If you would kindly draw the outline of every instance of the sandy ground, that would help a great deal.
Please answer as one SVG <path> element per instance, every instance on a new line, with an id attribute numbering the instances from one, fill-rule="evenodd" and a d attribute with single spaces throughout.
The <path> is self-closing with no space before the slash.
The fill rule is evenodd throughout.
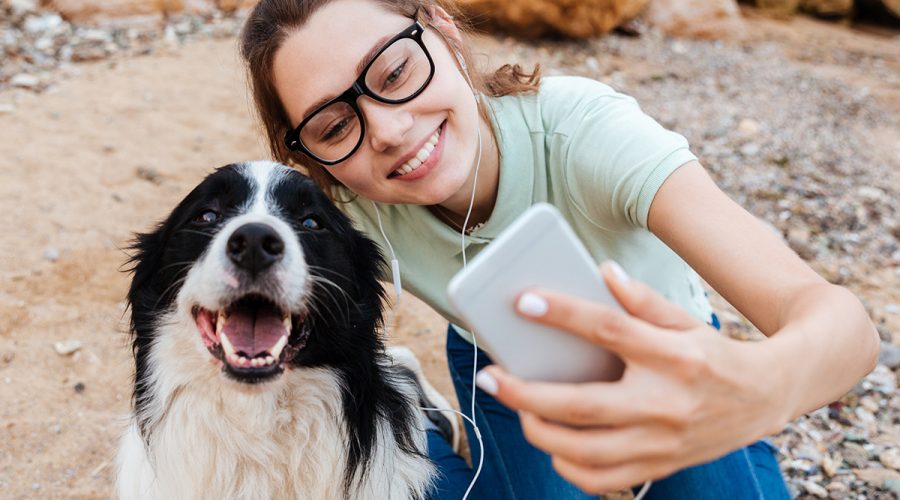
<path id="1" fill-rule="evenodd" d="M 129 407 L 132 361 L 127 345 L 127 318 L 123 300 L 129 279 L 122 269 L 131 232 L 145 230 L 162 217 L 212 168 L 234 161 L 268 156 L 254 126 L 233 39 L 198 42 L 142 58 L 78 66 L 78 73 L 39 95 L 13 89 L 0 94 L 0 102 L 14 102 L 15 111 L 0 115 L 0 287 L 0 498 L 108 497 L 112 492 L 115 444 Z M 452 394 L 442 354 L 444 321 L 412 298 L 404 303 L 396 320 L 396 342 L 410 345 L 421 357 L 427 373 L 445 394 Z M 859 45 L 859 50 L 898 50 L 896 41 L 836 28 L 849 43 L 825 34 L 819 39 Z M 71 357 L 55 353 L 54 342 L 79 339 L 83 347 Z M 897 290 L 873 289 L 863 291 L 875 302 L 897 302 Z M 900 107 L 896 89 L 881 89 L 886 107 Z M 793 43 L 785 30 L 780 41 Z"/>

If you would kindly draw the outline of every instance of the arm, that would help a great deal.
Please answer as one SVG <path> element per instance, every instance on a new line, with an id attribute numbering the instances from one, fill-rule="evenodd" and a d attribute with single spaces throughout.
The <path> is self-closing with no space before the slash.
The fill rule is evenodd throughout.
<path id="1" fill-rule="evenodd" d="M 649 229 L 675 251 L 716 290 L 769 338 L 755 353 L 756 369 L 746 375 L 756 380 L 767 380 L 771 388 L 782 393 L 786 408 L 780 425 L 841 396 L 876 365 L 879 346 L 878 334 L 859 301 L 846 289 L 828 283 L 814 272 L 768 228 L 725 195 L 713 182 L 699 163 L 691 162 L 676 170 L 660 188 L 651 204 L 648 221 Z"/>
<path id="2" fill-rule="evenodd" d="M 600 493 L 665 476 L 685 467 L 712 460 L 771 433 L 779 432 L 786 422 L 841 395 L 874 365 L 879 344 L 877 334 L 859 302 L 846 290 L 826 283 L 780 242 L 771 231 L 723 194 L 698 163 L 692 160 L 670 175 L 656 194 L 649 211 L 649 228 L 668 244 L 770 338 L 761 342 L 733 341 L 697 319 L 644 284 L 627 278 L 608 262 L 601 269 L 605 282 L 627 313 L 550 290 L 531 290 L 527 301 L 520 300 L 518 312 L 532 320 L 582 336 L 620 355 L 627 366 L 620 381 L 583 384 L 557 384 L 522 381 L 493 366 L 479 373 L 479 386 L 519 412 L 527 440 L 552 455 L 555 469 L 586 491 Z M 522 307 L 539 301 L 542 307 Z"/>

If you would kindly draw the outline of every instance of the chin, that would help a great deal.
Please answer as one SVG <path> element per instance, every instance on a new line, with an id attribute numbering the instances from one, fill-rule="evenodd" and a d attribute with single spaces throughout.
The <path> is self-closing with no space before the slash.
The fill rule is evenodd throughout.
<path id="1" fill-rule="evenodd" d="M 415 375 L 385 349 L 381 338 L 383 257 L 375 244 L 357 231 L 308 177 L 272 161 L 227 165 L 207 176 L 153 231 L 137 235 L 131 260 L 133 277 L 128 296 L 135 367 L 133 409 L 119 447 L 117 488 L 120 498 L 422 498 L 433 479 L 434 469 L 426 454 L 426 439 L 416 406 L 421 404 L 422 387 Z"/>

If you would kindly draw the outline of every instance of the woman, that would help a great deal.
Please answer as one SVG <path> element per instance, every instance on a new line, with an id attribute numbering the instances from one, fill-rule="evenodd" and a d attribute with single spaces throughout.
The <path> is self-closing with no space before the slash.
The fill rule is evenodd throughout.
<path id="1" fill-rule="evenodd" d="M 475 498 L 580 498 L 656 480 L 648 493 L 651 498 L 783 498 L 788 496 L 771 446 L 760 438 L 779 431 L 785 423 L 840 396 L 876 364 L 878 335 L 857 298 L 817 276 L 768 229 L 723 194 L 710 179 L 682 137 L 664 129 L 641 112 L 634 100 L 594 81 L 576 78 L 543 78 L 508 65 L 486 76 L 469 70 L 471 59 L 458 26 L 440 3 L 430 0 L 262 0 L 250 15 L 242 37 L 242 54 L 248 67 L 254 99 L 274 157 L 307 171 L 376 240 L 397 253 L 405 287 L 457 325 L 444 293 L 449 278 L 529 205 L 544 200 L 557 206 L 602 266 L 603 277 L 628 314 L 546 290 L 528 291 L 516 305 L 522 316 L 578 334 L 619 354 L 627 364 L 623 378 L 615 383 L 563 384 L 523 382 L 493 366 L 479 372 L 476 416 L 484 443 L 484 470 L 475 487 Z M 720 335 L 697 273 L 770 338 L 763 342 L 741 343 Z M 459 499 L 473 473 L 435 432 L 429 432 L 429 452 L 444 473 L 433 496 Z M 462 406 L 471 398 L 472 349 L 468 333 L 451 323 L 447 339 L 448 362 Z M 467 233 L 464 252 L 460 251 L 460 232 Z M 490 363 L 481 351 L 478 369 Z"/>

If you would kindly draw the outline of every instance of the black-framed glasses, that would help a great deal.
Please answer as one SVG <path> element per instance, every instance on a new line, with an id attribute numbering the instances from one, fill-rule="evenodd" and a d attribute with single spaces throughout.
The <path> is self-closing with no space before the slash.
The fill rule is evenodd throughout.
<path id="1" fill-rule="evenodd" d="M 415 98 L 428 86 L 435 72 L 434 63 L 423 41 L 424 26 L 417 21 L 385 43 L 365 67 L 352 86 L 340 95 L 317 108 L 295 128 L 287 132 L 284 139 L 286 147 L 292 151 L 301 152 L 325 165 L 334 165 L 345 160 L 359 148 L 365 135 L 365 121 L 357 102 L 358 98 L 364 95 L 386 104 L 402 104 Z"/>

